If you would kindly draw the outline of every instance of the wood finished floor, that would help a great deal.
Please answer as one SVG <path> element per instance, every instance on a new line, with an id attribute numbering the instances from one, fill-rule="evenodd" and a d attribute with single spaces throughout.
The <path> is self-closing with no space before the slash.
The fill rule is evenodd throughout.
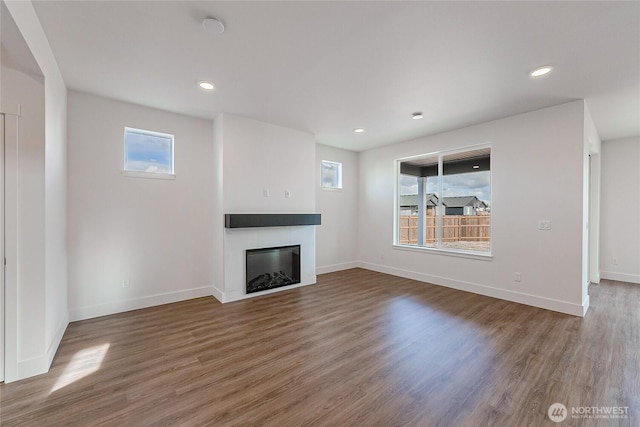
<path id="1" fill-rule="evenodd" d="M 0 386 L 0 425 L 5 426 L 349 426 L 553 426 L 546 413 L 550 403 L 561 402 L 571 410 L 571 406 L 629 406 L 629 419 L 566 419 L 561 426 L 640 426 L 640 285 L 604 281 L 590 288 L 591 308 L 584 319 L 359 269 L 321 275 L 316 285 L 224 305 L 209 297 L 73 323 L 68 327 L 49 374 Z"/>

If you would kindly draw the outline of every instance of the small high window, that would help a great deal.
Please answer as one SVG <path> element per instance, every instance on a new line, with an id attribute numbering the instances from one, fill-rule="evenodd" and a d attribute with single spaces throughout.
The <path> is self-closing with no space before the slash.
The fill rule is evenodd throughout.
<path id="1" fill-rule="evenodd" d="M 124 147 L 124 171 L 138 173 L 153 175 L 174 175 L 174 136 L 169 134 L 131 128 L 125 128 Z"/>
<path id="2" fill-rule="evenodd" d="M 332 161 L 322 160 L 321 183 L 321 187 L 324 189 L 342 189 L 342 163 Z"/>

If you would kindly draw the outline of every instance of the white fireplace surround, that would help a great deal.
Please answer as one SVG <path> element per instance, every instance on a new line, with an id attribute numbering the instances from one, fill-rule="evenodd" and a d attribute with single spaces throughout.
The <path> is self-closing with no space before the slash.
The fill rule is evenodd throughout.
<path id="1" fill-rule="evenodd" d="M 224 280 L 223 289 L 215 289 L 214 296 L 224 303 L 286 290 L 316 283 L 315 266 L 315 226 L 289 226 L 285 227 L 245 228 L 230 229 L 226 228 L 224 232 Z M 299 284 L 291 285 L 249 294 L 246 293 L 246 250 L 274 247 L 287 246 L 300 245 L 301 280 Z"/>

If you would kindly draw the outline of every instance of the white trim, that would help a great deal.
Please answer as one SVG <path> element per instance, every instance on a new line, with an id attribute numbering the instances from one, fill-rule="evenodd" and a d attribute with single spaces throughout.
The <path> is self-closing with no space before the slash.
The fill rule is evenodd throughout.
<path id="1" fill-rule="evenodd" d="M 122 173 L 123 176 L 133 178 L 159 179 L 170 180 L 175 180 L 177 175 L 173 174 L 161 173 L 149 172 L 142 172 L 123 170 Z"/>
<path id="2" fill-rule="evenodd" d="M 312 280 L 292 285 L 285 286 L 253 293 L 231 296 L 225 299 L 224 303 L 232 302 L 261 296 L 275 293 L 282 292 L 301 287 L 316 284 L 317 280 L 315 274 Z"/>
<path id="3" fill-rule="evenodd" d="M 603 279 L 613 280 L 631 283 L 640 284 L 640 275 L 623 273 L 603 271 L 600 272 L 600 277 Z"/>
<path id="4" fill-rule="evenodd" d="M 0 111 L 0 264 L 0 351 L 0 382 L 4 382 L 5 358 L 5 339 L 4 335 L 5 328 L 4 324 L 5 312 L 5 287 L 4 283 L 5 271 L 5 267 L 4 263 L 5 257 L 5 239 L 4 234 L 5 226 L 4 189 L 4 178 L 5 174 L 4 169 L 5 159 L 4 161 L 5 141 L 5 113 Z"/>
<path id="5" fill-rule="evenodd" d="M 7 379 L 6 383 L 7 382 L 23 379 L 38 375 L 43 374 L 48 372 L 47 356 L 44 354 L 38 357 L 22 361 L 18 361 L 17 366 L 17 378 Z"/>
<path id="6" fill-rule="evenodd" d="M 590 305 L 590 298 L 588 294 L 587 294 L 583 300 L 582 305 L 582 317 L 584 317 L 585 316 Z"/>
<path id="7" fill-rule="evenodd" d="M 410 251 L 436 254 L 441 255 L 460 257 L 488 261 L 490 261 L 494 258 L 490 252 L 486 253 L 453 249 L 445 248 L 436 248 L 398 244 L 394 244 L 393 249 Z"/>
<path id="8" fill-rule="evenodd" d="M 19 116 L 15 116 L 15 121 L 11 120 L 9 127 L 5 116 L 5 126 L 4 131 L 6 137 L 8 127 L 15 135 L 16 153 L 11 162 L 15 162 L 15 171 L 11 178 L 15 179 L 15 187 L 6 184 L 8 176 L 6 167 L 8 158 L 4 157 L 5 166 L 4 171 L 4 189 L 9 191 L 4 191 L 4 210 L 3 214 L 4 226 L 4 253 L 7 263 L 4 267 L 4 381 L 7 383 L 24 378 L 20 376 L 20 364 L 18 358 L 18 284 L 19 280 L 18 273 L 19 262 L 18 253 L 18 237 L 17 233 L 20 217 L 19 200 L 20 182 L 18 178 L 19 174 Z M 10 10 L 16 3 L 6 3 Z M 6 154 L 7 139 L 5 140 L 5 153 Z"/>
<path id="9" fill-rule="evenodd" d="M 349 262 L 330 265 L 320 267 L 316 267 L 316 275 L 326 274 L 328 273 L 340 271 L 349 269 L 358 268 L 358 262 L 354 261 L 353 262 Z"/>
<path id="10" fill-rule="evenodd" d="M 70 320 L 75 321 L 88 319 L 113 314 L 156 306 L 181 301 L 208 296 L 212 296 L 212 286 L 203 287 L 158 294 L 124 300 L 114 301 L 95 305 L 76 308 L 70 310 Z"/>
<path id="11" fill-rule="evenodd" d="M 358 262 L 358 267 L 370 270 L 410 279 L 460 290 L 527 305 L 572 315 L 582 317 L 586 311 L 585 302 L 588 304 L 588 298 L 581 304 L 577 304 L 553 299 L 496 288 L 484 285 L 457 280 L 438 276 L 434 276 L 412 271 L 403 270 L 391 267 L 365 262 Z"/>
<path id="12" fill-rule="evenodd" d="M 69 323 L 69 313 L 70 312 L 66 311 L 60 323 L 56 329 L 55 335 L 47 351 L 47 367 L 50 368 L 56 353 L 58 349 L 67 327 Z"/>
<path id="13" fill-rule="evenodd" d="M 219 289 L 214 285 L 212 287 L 212 294 L 219 302 L 224 303 L 226 298 L 225 297 L 225 293 Z"/>

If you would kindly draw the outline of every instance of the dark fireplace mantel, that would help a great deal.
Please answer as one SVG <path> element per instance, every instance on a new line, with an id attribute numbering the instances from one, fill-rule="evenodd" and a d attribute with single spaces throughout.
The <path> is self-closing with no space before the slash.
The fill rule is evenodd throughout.
<path id="1" fill-rule="evenodd" d="M 321 225 L 321 214 L 313 214 L 225 214 L 225 228 L 241 228 L 264 227 L 299 226 Z"/>

